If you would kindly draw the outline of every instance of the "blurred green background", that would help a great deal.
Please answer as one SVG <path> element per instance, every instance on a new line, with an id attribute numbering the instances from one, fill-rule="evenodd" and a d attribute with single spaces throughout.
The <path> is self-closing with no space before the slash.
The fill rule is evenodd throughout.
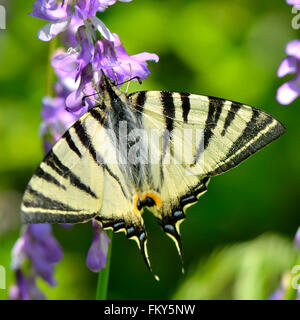
<path id="1" fill-rule="evenodd" d="M 150 63 L 151 76 L 140 85 L 132 84 L 129 90 L 172 90 L 211 95 L 241 102 L 261 108 L 279 118 L 288 129 L 285 135 L 235 169 L 211 180 L 208 191 L 187 213 L 187 218 L 181 227 L 182 233 L 186 274 L 182 276 L 180 262 L 171 239 L 165 236 L 150 214 L 145 214 L 152 264 L 161 281 L 157 283 L 145 266 L 134 242 L 127 240 L 123 233 L 115 234 L 113 241 L 113 250 L 108 298 L 117 299 L 266 299 L 280 284 L 281 274 L 295 264 L 296 253 L 293 247 L 293 238 L 300 223 L 299 214 L 300 149 L 299 140 L 300 98 L 288 106 L 281 106 L 275 101 L 276 89 L 287 79 L 278 79 L 276 75 L 277 69 L 285 53 L 286 42 L 299 37 L 299 31 L 292 30 L 291 21 L 293 17 L 290 6 L 283 0 L 230 0 L 226 1 L 216 0 L 134 0 L 130 3 L 117 3 L 100 16 L 111 31 L 118 33 L 128 53 L 133 54 L 145 51 L 157 53 L 161 58 L 158 64 Z M 14 275 L 9 269 L 11 249 L 20 232 L 19 211 L 20 199 L 28 181 L 44 154 L 38 134 L 40 121 L 41 99 L 45 93 L 47 64 L 49 44 L 38 41 L 36 33 L 45 22 L 29 16 L 34 1 L 1 1 L 7 10 L 7 29 L 0 31 L 0 264 L 7 268 L 7 285 L 14 281 Z M 95 299 L 97 275 L 88 270 L 85 264 L 86 255 L 92 238 L 91 224 L 81 224 L 69 229 L 54 225 L 54 232 L 64 250 L 64 260 L 55 268 L 59 286 L 52 288 L 40 283 L 50 299 Z M 7 299 L 7 290 L 0 290 L 0 299 Z"/>

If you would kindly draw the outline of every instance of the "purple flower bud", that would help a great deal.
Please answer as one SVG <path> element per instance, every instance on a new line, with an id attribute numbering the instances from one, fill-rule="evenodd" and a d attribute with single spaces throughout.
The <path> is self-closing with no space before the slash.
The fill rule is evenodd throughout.
<path id="1" fill-rule="evenodd" d="M 51 226 L 48 224 L 41 224 L 39 225 L 29 225 L 30 231 L 33 241 L 38 242 L 43 248 L 45 256 L 45 258 L 49 261 L 47 262 L 55 263 L 59 262 L 62 258 L 63 253 L 62 252 L 61 248 L 57 241 L 52 234 L 51 230 Z"/>
<path id="2" fill-rule="evenodd" d="M 53 276 L 54 272 L 54 263 L 59 262 L 62 258 L 62 251 L 58 243 L 53 236 L 51 230 L 51 226 L 46 224 L 41 224 L 37 225 L 30 225 L 25 227 L 21 237 L 16 243 L 12 252 L 12 259 L 11 268 L 16 271 L 16 280 L 17 284 L 11 288 L 10 295 L 11 293 L 11 299 L 44 299 L 45 297 L 36 285 L 36 278 L 39 276 L 53 287 L 56 283 L 56 282 Z M 30 261 L 29 270 L 26 275 L 21 271 L 26 260 Z"/>
<path id="3" fill-rule="evenodd" d="M 28 300 L 30 299 L 27 280 L 21 270 L 17 270 L 16 273 L 16 277 L 17 285 L 13 286 L 10 292 L 11 296 L 11 299 L 16 300 Z"/>
<path id="4" fill-rule="evenodd" d="M 93 220 L 93 239 L 92 244 L 88 252 L 86 263 L 89 269 L 94 272 L 98 272 L 105 267 L 108 248 L 108 247 L 110 240 L 106 234 L 106 233 L 101 227 L 97 221 Z"/>

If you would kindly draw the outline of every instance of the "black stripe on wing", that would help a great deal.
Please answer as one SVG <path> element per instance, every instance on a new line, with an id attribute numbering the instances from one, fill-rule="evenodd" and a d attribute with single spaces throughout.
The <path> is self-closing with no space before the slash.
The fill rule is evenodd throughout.
<path id="1" fill-rule="evenodd" d="M 40 167 L 39 167 L 35 173 L 35 176 L 39 177 L 39 178 L 55 185 L 62 189 L 66 190 L 66 187 L 61 184 L 57 179 L 50 174 L 46 172 Z"/>
<path id="2" fill-rule="evenodd" d="M 196 150 L 196 151 L 193 162 L 191 166 L 197 165 L 196 164 L 200 157 L 202 153 L 206 150 L 209 145 L 210 140 L 214 134 L 213 131 L 217 126 L 222 110 L 223 107 L 226 100 L 218 98 L 212 97 L 208 97 L 209 101 L 208 112 L 207 117 L 205 122 L 204 133 L 204 134 Z"/>
<path id="3" fill-rule="evenodd" d="M 32 196 L 33 196 L 34 201 L 31 201 L 24 199 L 23 203 L 24 207 L 31 208 L 52 209 L 54 210 L 69 211 L 78 211 L 71 207 L 59 201 L 55 200 L 52 199 L 33 189 L 29 186 L 28 185 L 27 192 Z"/>
<path id="4" fill-rule="evenodd" d="M 174 103 L 173 94 L 172 92 L 162 91 L 161 94 L 161 100 L 163 108 L 163 113 L 165 120 L 166 126 L 166 128 L 168 131 L 171 139 L 174 124 L 175 112 L 175 107 Z"/>
<path id="5" fill-rule="evenodd" d="M 277 120 L 270 115 L 264 112 L 254 108 L 252 108 L 252 117 L 247 123 L 245 128 L 241 134 L 236 140 L 231 147 L 224 158 L 220 162 L 220 166 L 213 171 L 206 174 L 211 176 L 219 174 L 228 170 L 236 166 L 243 161 L 256 152 L 282 135 L 285 131 L 285 127 Z"/>
<path id="6" fill-rule="evenodd" d="M 224 107 L 225 100 L 220 98 L 208 97 L 209 101 L 209 107 L 208 114 L 205 125 L 204 134 L 204 150 L 208 147 L 210 140 L 213 135 L 213 131 L 217 126 L 222 110 L 223 105 Z"/>
<path id="7" fill-rule="evenodd" d="M 90 138 L 82 124 L 80 120 L 76 122 L 73 127 L 74 127 L 76 133 L 83 146 L 87 149 L 92 157 L 97 164 L 98 162 L 96 152 L 91 142 Z"/>
<path id="8" fill-rule="evenodd" d="M 235 119 L 236 114 L 240 109 L 242 106 L 242 104 L 236 102 L 232 102 L 224 123 L 223 129 L 221 135 L 224 136 L 226 134 L 227 130 L 231 124 L 234 119 Z"/>
<path id="9" fill-rule="evenodd" d="M 136 102 L 135 100 L 135 105 L 134 105 L 137 110 L 141 113 L 143 113 L 144 107 L 146 100 L 146 93 L 145 91 L 141 91 L 137 93 Z"/>
<path id="10" fill-rule="evenodd" d="M 95 214 L 85 214 L 81 213 L 71 214 L 62 214 L 56 213 L 54 214 L 46 212 L 40 211 L 42 212 L 25 212 L 21 211 L 21 219 L 22 223 L 27 224 L 48 223 L 72 224 L 74 223 L 85 222 L 95 217 Z"/>
<path id="11" fill-rule="evenodd" d="M 99 107 L 95 107 L 93 108 L 89 111 L 89 112 L 92 117 L 99 122 L 100 125 L 103 125 L 104 121 L 104 116 L 102 116 L 102 115 L 99 111 Z"/>
<path id="12" fill-rule="evenodd" d="M 189 122 L 188 121 L 188 115 L 190 111 L 191 108 L 190 103 L 190 97 L 189 99 L 190 93 L 180 93 L 182 105 L 182 117 L 185 123 Z"/>
<path id="13" fill-rule="evenodd" d="M 67 131 L 66 131 L 64 135 L 62 137 L 67 143 L 70 149 L 76 153 L 79 158 L 83 157 L 82 156 L 81 153 L 74 142 L 70 134 L 69 130 Z"/>
<path id="14" fill-rule="evenodd" d="M 45 160 L 45 163 L 49 166 L 54 170 L 62 177 L 69 180 L 71 184 L 84 192 L 92 196 L 93 198 L 98 199 L 97 195 L 91 190 L 89 186 L 85 185 L 72 171 L 63 164 L 55 154 L 54 152 L 51 152 Z"/>
<path id="15" fill-rule="evenodd" d="M 121 183 L 119 178 L 115 175 L 105 163 L 105 159 L 102 158 L 101 155 L 96 153 L 95 149 L 92 144 L 91 140 L 84 127 L 79 120 L 74 124 L 74 128 L 76 133 L 82 144 L 89 152 L 93 159 L 98 165 L 103 167 L 109 174 L 112 178 L 116 180 L 120 187 L 125 197 L 127 198 L 127 195 Z M 93 115 L 92 116 L 102 123 L 103 119 L 100 115 L 98 111 L 96 110 L 91 109 L 89 112 Z"/>

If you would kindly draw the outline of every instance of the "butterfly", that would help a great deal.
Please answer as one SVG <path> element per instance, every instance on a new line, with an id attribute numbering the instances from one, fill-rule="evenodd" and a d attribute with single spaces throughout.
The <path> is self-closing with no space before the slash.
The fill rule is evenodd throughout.
<path id="1" fill-rule="evenodd" d="M 146 265 L 152 271 L 146 245 L 147 237 L 143 217 L 145 207 L 152 212 L 166 234 L 173 239 L 182 258 L 182 247 L 179 226 L 184 219 L 186 209 L 197 201 L 200 196 L 206 192 L 210 178 L 235 167 L 247 158 L 283 134 L 286 130 L 281 123 L 268 113 L 243 104 L 223 99 L 195 94 L 160 91 L 145 91 L 135 92 L 128 95 L 116 87 L 108 78 L 103 75 L 102 90 L 99 96 L 99 104 L 87 111 L 73 126 L 69 128 L 46 156 L 31 179 L 24 194 L 21 206 L 21 218 L 23 223 L 76 223 L 96 219 L 104 229 L 111 228 L 115 231 L 125 231 L 128 238 L 136 240 Z"/>

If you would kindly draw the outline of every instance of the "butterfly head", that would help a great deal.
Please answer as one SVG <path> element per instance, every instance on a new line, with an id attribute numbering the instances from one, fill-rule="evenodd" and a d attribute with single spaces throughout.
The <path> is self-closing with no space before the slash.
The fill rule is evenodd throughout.
<path id="1" fill-rule="evenodd" d="M 103 98 L 103 102 L 108 109 L 112 108 L 117 110 L 118 109 L 125 104 L 127 104 L 127 97 L 125 93 L 118 89 L 115 83 L 115 82 L 110 79 L 102 72 L 101 85 L 100 84 L 101 93 Z"/>

